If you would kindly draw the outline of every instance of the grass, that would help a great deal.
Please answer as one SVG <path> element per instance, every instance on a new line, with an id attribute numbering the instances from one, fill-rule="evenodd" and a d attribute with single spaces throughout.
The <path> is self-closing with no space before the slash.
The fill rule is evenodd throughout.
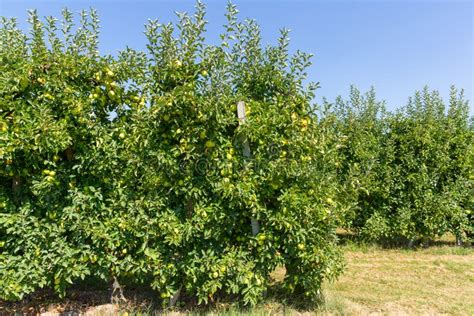
<path id="1" fill-rule="evenodd" d="M 293 302 L 282 303 L 270 298 L 255 308 L 245 309 L 229 304 L 218 304 L 209 309 L 189 309 L 183 308 L 167 312 L 171 315 L 195 314 L 226 315 L 308 315 L 312 314 L 325 315 L 398 315 L 427 314 L 474 315 L 474 248 L 437 245 L 425 248 L 411 249 L 398 248 L 386 249 L 379 246 L 348 242 L 343 246 L 346 262 L 345 273 L 334 283 L 325 285 L 323 291 L 324 301 L 315 309 L 308 311 L 298 309 Z M 154 308 L 150 303 L 129 301 L 127 305 L 121 306 L 119 314 L 127 315 L 141 315 L 156 314 Z M 82 310 L 90 312 L 86 315 L 106 315 L 117 314 L 118 308 L 109 304 Z M 52 311 L 51 315 L 58 315 L 53 312 L 62 311 L 61 302 L 49 304 L 46 309 Z M 274 276 L 277 281 L 283 278 L 285 272 L 283 268 L 275 271 Z M 0 302 L 0 314 L 2 314 L 2 307 Z"/>
<path id="2" fill-rule="evenodd" d="M 347 266 L 344 274 L 335 283 L 326 285 L 324 290 L 326 297 L 326 311 L 347 314 L 364 315 L 373 313 L 386 314 L 437 314 L 474 315 L 474 258 L 474 249 L 457 247 L 439 246 L 423 249 L 410 250 L 406 249 L 385 249 L 365 246 L 359 249 L 351 245 L 345 248 L 345 254 Z"/>

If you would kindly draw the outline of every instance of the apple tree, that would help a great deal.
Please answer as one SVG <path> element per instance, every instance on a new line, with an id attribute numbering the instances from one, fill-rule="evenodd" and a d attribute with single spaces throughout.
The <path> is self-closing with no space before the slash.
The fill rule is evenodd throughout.
<path id="1" fill-rule="evenodd" d="M 270 273 L 278 266 L 286 267 L 284 286 L 288 293 L 304 294 L 308 300 L 316 299 L 323 281 L 337 276 L 341 270 L 341 258 L 336 243 L 335 228 L 338 216 L 336 169 L 338 155 L 334 146 L 338 141 L 329 121 L 318 120 L 312 102 L 317 84 L 305 84 L 306 68 L 310 66 L 310 55 L 300 52 L 289 55 L 288 31 L 283 30 L 277 45 L 262 47 L 259 27 L 254 20 L 238 21 L 236 6 L 228 5 L 226 25 L 219 44 L 206 44 L 204 5 L 198 2 L 195 14 L 178 14 L 180 22 L 175 25 L 150 21 L 146 27 L 147 50 L 143 52 L 128 47 L 115 56 L 101 56 L 98 50 L 99 25 L 96 11 L 82 12 L 77 30 L 73 16 L 65 9 L 60 26 L 52 16 L 42 21 L 33 10 L 30 14 L 31 33 L 24 34 L 12 19 L 3 18 L 0 29 L 0 143 L 0 297 L 14 300 L 49 286 L 61 295 L 80 278 L 93 277 L 108 281 L 151 285 L 165 301 L 184 292 L 205 303 L 212 302 L 216 296 L 226 295 L 248 304 L 256 304 L 270 285 Z M 239 121 L 236 106 L 241 101 L 245 102 L 246 122 Z M 259 222 L 259 231 L 251 231 L 251 218 Z M 242 150 L 248 145 L 250 156 Z"/>

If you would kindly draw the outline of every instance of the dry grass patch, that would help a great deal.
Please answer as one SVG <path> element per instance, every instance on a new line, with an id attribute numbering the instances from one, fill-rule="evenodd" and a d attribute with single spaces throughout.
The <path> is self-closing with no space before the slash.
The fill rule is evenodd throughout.
<path id="1" fill-rule="evenodd" d="M 333 284 L 327 285 L 325 289 L 328 305 L 326 309 L 330 311 L 333 299 L 337 301 L 338 309 L 342 309 L 339 305 L 343 304 L 342 311 L 349 314 L 367 314 L 371 313 L 390 314 L 439 314 L 474 315 L 474 250 L 468 248 L 436 247 L 427 249 L 411 250 L 391 250 L 374 248 L 361 250 L 347 249 L 345 253 L 347 264 L 345 273 Z"/>

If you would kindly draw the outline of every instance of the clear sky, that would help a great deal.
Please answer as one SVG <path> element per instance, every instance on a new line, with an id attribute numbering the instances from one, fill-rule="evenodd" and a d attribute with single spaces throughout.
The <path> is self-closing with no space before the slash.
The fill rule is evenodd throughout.
<path id="1" fill-rule="evenodd" d="M 380 98 L 387 100 L 388 109 L 400 108 L 414 91 L 426 85 L 439 90 L 445 98 L 451 84 L 464 88 L 468 99 L 473 100 L 473 20 L 474 10 L 472 1 L 356 1 L 236 1 L 242 18 L 254 18 L 261 25 L 264 43 L 275 43 L 281 27 L 291 28 L 292 50 L 300 49 L 314 54 L 313 65 L 309 72 L 309 80 L 321 82 L 321 88 L 318 92 L 318 99 L 325 96 L 332 100 L 338 94 L 347 95 L 351 83 L 364 90 L 374 85 Z M 146 41 L 143 34 L 144 26 L 148 18 L 158 18 L 161 22 L 176 21 L 174 11 L 193 11 L 194 1 L 136 1 L 84 0 L 54 1 L 0 0 L 0 16 L 17 16 L 21 22 L 26 22 L 26 9 L 37 8 L 41 16 L 50 15 L 60 17 L 61 7 L 67 7 L 74 11 L 93 7 L 98 9 L 102 23 L 101 52 L 112 54 L 128 45 L 134 48 L 144 48 Z M 216 41 L 225 20 L 224 16 L 226 1 L 204 1 L 208 8 L 208 39 L 212 42 Z M 474 107 L 471 101 L 471 114 Z"/>

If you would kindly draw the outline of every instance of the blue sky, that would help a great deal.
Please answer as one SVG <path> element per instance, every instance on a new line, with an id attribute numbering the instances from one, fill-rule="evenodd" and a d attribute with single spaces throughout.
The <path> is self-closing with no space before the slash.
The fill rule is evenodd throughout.
<path id="1" fill-rule="evenodd" d="M 309 71 L 309 80 L 321 82 L 321 87 L 318 91 L 318 100 L 323 96 L 333 99 L 337 95 L 346 95 L 352 83 L 364 91 L 374 85 L 379 97 L 386 100 L 389 109 L 400 108 L 414 91 L 426 85 L 439 90 L 445 98 L 451 84 L 464 88 L 468 99 L 473 100 L 473 20 L 474 10 L 473 1 L 292 1 L 236 1 L 241 18 L 254 18 L 261 25 L 264 43 L 275 43 L 281 27 L 291 28 L 292 50 L 300 49 L 314 54 L 313 65 Z M 174 11 L 193 11 L 194 1 L 118 1 L 100 0 L 52 1 L 0 0 L 0 16 L 17 16 L 21 22 L 26 22 L 26 9 L 37 8 L 41 16 L 50 15 L 59 16 L 62 6 L 77 11 L 91 7 L 98 9 L 102 23 L 101 48 L 102 53 L 114 53 L 128 45 L 135 48 L 144 48 L 146 41 L 143 34 L 144 26 L 148 18 L 158 18 L 161 22 L 176 21 Z M 216 41 L 224 23 L 225 1 L 205 1 L 208 8 L 208 41 Z"/>

